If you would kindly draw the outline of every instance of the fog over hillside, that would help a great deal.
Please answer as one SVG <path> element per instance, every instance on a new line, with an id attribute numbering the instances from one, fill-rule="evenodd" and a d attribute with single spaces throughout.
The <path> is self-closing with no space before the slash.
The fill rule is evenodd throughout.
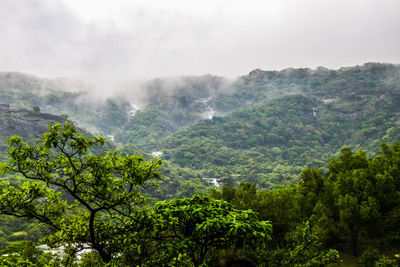
<path id="1" fill-rule="evenodd" d="M 396 0 L 319 1 L 315 0 L 233 1 L 191 1 L 175 0 L 166 2 L 157 0 L 145 1 L 125 1 L 29 0 L 1 0 L 0 5 L 0 71 L 19 71 L 46 77 L 67 77 L 73 80 L 81 80 L 95 85 L 90 89 L 102 95 L 111 95 L 115 90 L 133 82 L 137 84 L 150 78 L 200 75 L 209 74 L 234 78 L 256 68 L 269 70 L 277 69 L 324 66 L 330 68 L 358 65 L 368 62 L 400 62 L 400 38 L 398 34 L 400 2 Z M 143 88 L 136 85 L 138 92 Z"/>

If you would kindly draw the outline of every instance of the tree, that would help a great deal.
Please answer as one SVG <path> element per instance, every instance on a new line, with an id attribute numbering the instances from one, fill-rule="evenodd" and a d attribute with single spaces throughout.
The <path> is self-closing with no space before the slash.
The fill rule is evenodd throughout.
<path id="1" fill-rule="evenodd" d="M 321 249 L 321 245 L 316 235 L 312 231 L 310 226 L 307 220 L 304 225 L 299 225 L 294 233 L 291 234 L 294 236 L 289 236 L 289 239 L 293 239 L 293 249 L 289 250 L 282 263 L 281 262 L 282 266 L 294 266 L 298 267 L 303 266 L 326 266 L 330 264 L 337 263 L 339 260 L 339 254 L 337 250 L 333 249 L 325 250 L 325 251 Z"/>
<path id="2" fill-rule="evenodd" d="M 334 191 L 338 212 L 339 226 L 343 234 L 348 236 L 344 238 L 349 240 L 354 257 L 358 255 L 359 245 L 362 243 L 367 244 L 366 240 L 382 235 L 382 217 L 380 213 L 380 208 L 376 196 L 376 179 L 374 171 L 369 167 L 371 160 L 367 157 L 365 152 L 360 150 L 354 153 L 347 146 L 341 149 L 338 159 L 333 158 L 328 165 L 330 174 L 329 179 L 335 182 L 335 187 Z"/>
<path id="3" fill-rule="evenodd" d="M 18 186 L 12 186 L 5 179 L 0 179 L 0 213 L 37 220 L 47 225 L 53 230 L 53 234 L 47 237 L 46 241 L 49 245 L 56 246 L 65 245 L 70 255 L 84 248 L 90 248 L 97 251 L 103 261 L 107 263 L 118 253 L 119 246 L 113 246 L 113 234 L 120 231 L 127 222 L 132 223 L 140 212 L 146 212 L 139 209 L 148 200 L 140 193 L 139 188 L 148 186 L 150 182 L 160 178 L 159 167 L 161 161 L 145 162 L 141 156 L 122 156 L 114 152 L 91 154 L 90 151 L 96 146 L 104 144 L 104 139 L 100 137 L 83 137 L 70 123 L 65 122 L 63 126 L 59 124 L 50 127 L 50 132 L 45 133 L 40 144 L 31 146 L 26 143 L 19 137 L 13 136 L 9 141 L 10 150 L 8 151 L 9 163 L 1 162 L 0 169 L 2 174 L 13 173 L 21 173 L 28 181 Z"/>
<path id="4" fill-rule="evenodd" d="M 245 248 L 253 249 L 256 247 L 261 247 L 271 240 L 270 234 L 273 226 L 267 221 L 259 221 L 257 213 L 250 210 L 242 211 L 234 209 L 231 204 L 221 200 L 217 200 L 204 196 L 198 195 L 191 198 L 168 200 L 156 203 L 154 207 L 154 212 L 158 217 L 156 234 L 161 242 L 159 242 L 153 257 L 158 263 L 163 262 L 169 262 L 178 260 L 191 262 L 195 266 L 199 266 L 206 263 L 209 265 L 218 262 L 218 253 L 222 250 L 233 249 L 234 251 Z"/>

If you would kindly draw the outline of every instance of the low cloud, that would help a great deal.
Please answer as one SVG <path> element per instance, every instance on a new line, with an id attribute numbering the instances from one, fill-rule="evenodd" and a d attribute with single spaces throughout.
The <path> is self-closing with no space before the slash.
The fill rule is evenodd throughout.
<path id="1" fill-rule="evenodd" d="M 308 67 L 325 66 L 331 68 L 360 64 L 371 61 L 400 63 L 400 37 L 398 33 L 400 22 L 400 2 L 396 0 L 319 1 L 315 0 L 235 1 L 160 1 L 156 0 L 142 1 L 111 1 L 13 0 L 1 0 L 0 5 L 0 70 L 28 72 L 42 76 L 56 77 L 63 76 L 94 83 L 103 94 L 112 91 L 127 81 L 169 76 L 213 74 L 230 77 L 242 75 L 255 68 L 268 69 L 280 69 L 288 67 Z"/>

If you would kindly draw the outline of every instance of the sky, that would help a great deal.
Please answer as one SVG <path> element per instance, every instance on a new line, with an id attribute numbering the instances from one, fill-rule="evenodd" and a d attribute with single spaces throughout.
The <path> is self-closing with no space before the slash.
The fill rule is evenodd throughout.
<path id="1" fill-rule="evenodd" d="M 0 0 L 0 71 L 20 71 L 46 77 L 67 77 L 84 80 L 95 83 L 111 85 L 116 82 L 169 76 L 210 74 L 232 78 L 246 74 L 254 69 L 274 70 L 303 67 L 315 68 L 321 66 L 332 68 L 359 65 L 370 62 L 400 63 L 400 0 L 198 0 L 8 0 Z"/>

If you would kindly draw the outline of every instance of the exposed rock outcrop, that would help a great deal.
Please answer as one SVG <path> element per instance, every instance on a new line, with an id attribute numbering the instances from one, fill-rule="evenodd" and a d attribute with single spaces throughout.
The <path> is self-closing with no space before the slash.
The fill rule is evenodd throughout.
<path id="1" fill-rule="evenodd" d="M 26 140 L 28 140 L 40 137 L 49 130 L 49 125 L 52 125 L 56 123 L 62 123 L 65 119 L 62 117 L 46 113 L 42 113 L 28 110 L 24 109 L 15 110 L 11 109 L 9 105 L 5 104 L 0 104 L 0 138 L 3 143 L 11 136 L 17 135 L 21 136 Z"/>

